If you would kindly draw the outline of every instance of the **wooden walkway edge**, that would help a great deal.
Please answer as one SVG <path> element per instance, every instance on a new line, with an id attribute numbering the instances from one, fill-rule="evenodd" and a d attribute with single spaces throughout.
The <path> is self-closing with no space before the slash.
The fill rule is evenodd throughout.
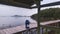
<path id="1" fill-rule="evenodd" d="M 19 26 L 11 28 L 0 30 L 0 34 L 12 34 L 18 32 L 25 30 L 26 30 L 25 25 L 20 25 L 22 26 Z M 53 20 L 53 21 L 41 22 L 40 25 L 47 25 L 48 24 L 60 22 L 60 20 Z M 37 23 L 33 23 L 33 25 L 31 22 L 30 27 L 30 28 L 34 28 L 37 27 Z"/>

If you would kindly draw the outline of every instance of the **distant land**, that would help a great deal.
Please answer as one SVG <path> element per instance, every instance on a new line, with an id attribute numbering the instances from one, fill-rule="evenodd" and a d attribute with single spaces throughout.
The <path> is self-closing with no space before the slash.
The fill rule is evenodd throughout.
<path id="1" fill-rule="evenodd" d="M 29 17 L 31 16 L 26 16 L 18 15 L 14 15 L 10 17 Z"/>
<path id="2" fill-rule="evenodd" d="M 40 22 L 43 21 L 55 20 L 59 20 L 60 18 L 60 8 L 51 8 L 47 9 L 41 10 L 39 15 L 40 19 L 39 17 Z M 35 14 L 31 16 L 31 18 L 37 21 L 37 18 L 38 14 Z"/>

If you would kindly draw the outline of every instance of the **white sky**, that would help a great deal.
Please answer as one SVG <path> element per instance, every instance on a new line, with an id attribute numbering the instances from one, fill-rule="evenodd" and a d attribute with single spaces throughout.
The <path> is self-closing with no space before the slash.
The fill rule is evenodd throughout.
<path id="1" fill-rule="evenodd" d="M 29 16 L 33 14 L 37 13 L 37 9 L 28 9 L 15 7 L 4 5 L 0 4 L 0 16 L 6 16 L 19 15 L 24 15 Z M 41 4 L 44 4 L 53 2 L 60 1 L 60 0 L 43 0 Z M 54 7 L 60 7 L 59 5 L 57 6 L 52 6 L 52 8 Z M 51 8 L 51 7 L 45 7 L 47 8 Z M 41 8 L 44 9 L 46 8 Z"/>

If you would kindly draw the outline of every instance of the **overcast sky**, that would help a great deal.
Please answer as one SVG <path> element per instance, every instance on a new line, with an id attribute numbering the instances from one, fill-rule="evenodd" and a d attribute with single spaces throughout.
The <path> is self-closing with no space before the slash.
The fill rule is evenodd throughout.
<path id="1" fill-rule="evenodd" d="M 37 13 L 37 9 L 28 9 L 15 7 L 4 5 L 0 4 L 0 16 L 6 16 L 19 15 L 24 15 L 29 16 L 33 14 Z M 53 2 L 60 1 L 60 0 L 44 0 L 40 3 L 43 4 L 49 3 Z M 59 7 L 59 5 L 57 6 L 52 6 L 52 8 L 54 7 Z M 51 8 L 51 7 L 45 7 L 47 8 Z M 46 8 L 41 8 L 44 9 Z"/>

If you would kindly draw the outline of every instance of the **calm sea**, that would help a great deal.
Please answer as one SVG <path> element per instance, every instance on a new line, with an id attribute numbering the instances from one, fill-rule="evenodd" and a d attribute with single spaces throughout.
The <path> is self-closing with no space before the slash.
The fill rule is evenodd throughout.
<path id="1" fill-rule="evenodd" d="M 2 28 L 6 28 L 18 26 L 26 24 L 25 23 L 26 18 L 27 19 L 32 23 L 34 23 L 36 21 L 29 17 L 0 17 L 0 30 Z"/>

